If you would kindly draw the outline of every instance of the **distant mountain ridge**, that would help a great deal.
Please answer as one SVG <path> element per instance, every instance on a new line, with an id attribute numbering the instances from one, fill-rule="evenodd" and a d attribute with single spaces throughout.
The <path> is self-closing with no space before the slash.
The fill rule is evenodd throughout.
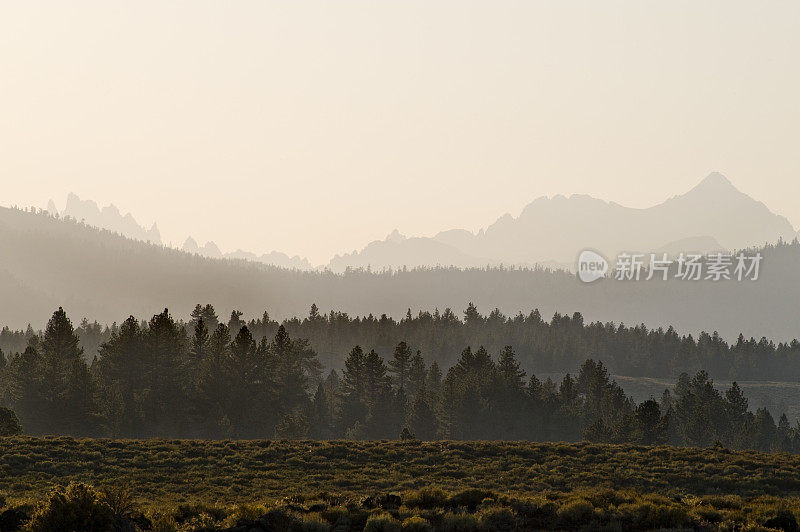
<path id="1" fill-rule="evenodd" d="M 117 207 L 113 204 L 100 208 L 97 203 L 91 200 L 81 200 L 75 193 L 68 193 L 65 208 L 59 212 L 52 198 L 48 203 L 47 211 L 54 215 L 67 216 L 90 225 L 116 232 L 127 237 L 157 244 L 161 244 L 161 235 L 155 222 L 149 230 L 139 224 L 130 212 L 123 216 Z"/>
<path id="2" fill-rule="evenodd" d="M 113 204 L 100 208 L 97 203 L 91 200 L 84 200 L 73 193 L 68 193 L 65 209 L 59 211 L 55 203 L 51 198 L 48 203 L 47 210 L 51 215 L 72 218 L 88 225 L 118 233 L 123 236 L 145 242 L 162 245 L 161 235 L 155 222 L 149 230 L 137 223 L 131 212 L 123 216 L 117 207 Z M 246 251 L 238 250 L 224 254 L 215 243 L 210 241 L 201 246 L 191 236 L 186 239 L 181 250 L 210 258 L 227 258 L 248 260 L 285 268 L 308 270 L 314 268 L 307 259 L 297 256 L 289 256 L 283 253 L 275 251 L 259 255 Z"/>
<path id="3" fill-rule="evenodd" d="M 188 237 L 184 243 L 181 249 L 186 252 L 196 254 L 210 258 L 225 258 L 246 260 L 289 269 L 309 270 L 314 269 L 312 265 L 306 258 L 295 255 L 291 257 L 285 253 L 274 251 L 257 255 L 251 252 L 238 249 L 232 252 L 223 253 L 212 240 L 200 247 L 193 237 Z"/>
<path id="4" fill-rule="evenodd" d="M 190 235 L 181 247 L 183 251 L 211 258 L 241 259 L 285 268 L 307 270 L 327 268 L 336 273 L 355 267 L 376 270 L 437 266 L 466 268 L 504 265 L 531 267 L 537 265 L 567 269 L 572 268 L 578 254 L 584 249 L 593 249 L 612 259 L 620 252 L 666 252 L 672 255 L 682 252 L 704 253 L 764 245 L 782 239 L 789 242 L 799 235 L 785 217 L 773 213 L 762 203 L 741 192 L 722 174 L 713 172 L 686 193 L 674 196 L 652 207 L 637 209 L 583 195 L 540 197 L 528 204 L 517 217 L 507 213 L 476 233 L 461 229 L 444 230 L 431 237 L 420 236 L 406 237 L 396 229 L 384 239 L 371 242 L 359 250 L 334 256 L 326 265 L 314 266 L 305 258 L 274 251 L 260 255 L 242 249 L 224 253 L 213 241 L 200 245 Z M 161 240 L 156 224 L 148 231 L 138 224 L 131 214 L 123 216 L 113 204 L 100 209 L 95 202 L 81 199 L 71 193 L 61 214 L 139 240 L 160 244 Z M 47 209 L 52 213 L 58 212 L 52 200 Z"/>
<path id="5" fill-rule="evenodd" d="M 673 197 L 653 207 L 637 209 L 583 195 L 541 197 L 528 204 L 516 218 L 507 213 L 491 225 L 475 233 L 461 229 L 442 231 L 432 237 L 398 238 L 395 232 L 385 240 L 370 243 L 360 251 L 334 258 L 329 265 L 333 271 L 341 271 L 348 267 L 396 268 L 404 266 L 449 265 L 464 267 L 486 265 L 572 264 L 582 249 L 594 249 L 613 259 L 619 252 L 649 252 L 663 249 L 678 253 L 680 243 L 691 247 L 682 251 L 705 252 L 738 249 L 775 242 L 780 239 L 791 241 L 798 234 L 786 218 L 773 213 L 762 203 L 741 192 L 723 175 L 715 172 L 709 175 L 687 193 Z"/>

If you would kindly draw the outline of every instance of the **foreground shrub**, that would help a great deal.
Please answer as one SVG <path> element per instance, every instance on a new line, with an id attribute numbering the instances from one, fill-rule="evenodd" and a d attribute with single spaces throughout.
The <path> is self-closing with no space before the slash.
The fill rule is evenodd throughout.
<path id="1" fill-rule="evenodd" d="M 402 532 L 432 532 L 434 529 L 432 525 L 425 519 L 419 516 L 414 516 L 404 520 L 402 524 Z"/>
<path id="2" fill-rule="evenodd" d="M 496 494 L 492 491 L 474 488 L 462 490 L 450 498 L 450 504 L 454 507 L 465 507 L 472 511 L 486 499 L 492 499 L 496 498 Z"/>
<path id="3" fill-rule="evenodd" d="M 59 532 L 70 531 L 93 532 L 102 532 L 113 530 L 115 519 L 114 513 L 111 507 L 100 499 L 100 495 L 91 487 L 82 483 L 72 483 L 65 490 L 59 489 L 54 490 L 47 501 L 36 511 L 29 526 L 32 532 Z"/>
<path id="4" fill-rule="evenodd" d="M 405 497 L 405 505 L 411 508 L 415 508 L 430 509 L 443 507 L 447 504 L 448 496 L 441 488 L 435 487 L 424 487 L 414 491 L 409 492 Z"/>
<path id="5" fill-rule="evenodd" d="M 329 524 L 323 520 L 318 516 L 306 516 L 303 520 L 300 526 L 301 532 L 328 532 L 331 528 Z"/>
<path id="6" fill-rule="evenodd" d="M 170 516 L 159 514 L 155 516 L 153 520 L 151 532 L 177 532 L 177 525 L 174 519 Z"/>
<path id="7" fill-rule="evenodd" d="M 443 532 L 475 532 L 480 530 L 478 522 L 474 516 L 466 514 L 451 514 L 444 515 L 440 529 Z"/>
<path id="8" fill-rule="evenodd" d="M 587 525 L 591 522 L 593 514 L 593 506 L 588 502 L 584 500 L 574 500 L 567 503 L 558 509 L 558 516 L 560 523 L 564 526 L 572 526 Z"/>
<path id="9" fill-rule="evenodd" d="M 518 520 L 512 511 L 507 508 L 501 507 L 490 507 L 482 510 L 478 513 L 479 522 L 481 529 L 487 532 L 512 532 L 518 530 Z"/>
<path id="10" fill-rule="evenodd" d="M 364 532 L 401 532 L 401 523 L 388 514 L 380 514 L 369 517 L 364 528 Z"/>

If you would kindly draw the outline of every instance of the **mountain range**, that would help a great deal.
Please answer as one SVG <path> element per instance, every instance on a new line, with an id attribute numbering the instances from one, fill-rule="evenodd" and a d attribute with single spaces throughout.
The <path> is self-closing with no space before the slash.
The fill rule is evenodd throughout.
<path id="1" fill-rule="evenodd" d="M 97 203 L 91 200 L 83 200 L 74 193 L 69 193 L 64 210 L 59 210 L 52 198 L 48 203 L 47 210 L 52 216 L 68 217 L 91 226 L 111 231 L 129 238 L 155 244 L 162 244 L 161 236 L 156 223 L 149 230 L 138 223 L 130 212 L 123 216 L 117 207 L 113 204 L 100 208 Z M 202 247 L 189 235 L 182 246 L 182 250 L 191 253 L 210 258 L 223 258 L 242 259 L 287 268 L 306 270 L 312 269 L 312 265 L 307 259 L 296 256 L 291 257 L 283 253 L 275 251 L 258 255 L 247 251 L 237 250 L 233 252 L 223 253 L 213 241 L 206 242 Z"/>
<path id="2" fill-rule="evenodd" d="M 704 252 L 739 249 L 793 238 L 798 234 L 786 218 L 773 213 L 763 204 L 736 189 L 727 178 L 718 173 L 712 173 L 685 194 L 676 196 L 650 208 L 636 209 L 584 195 L 541 197 L 528 204 L 517 217 L 507 214 L 477 233 L 456 229 L 440 232 L 432 237 L 406 238 L 395 231 L 384 240 L 372 242 L 361 250 L 333 258 L 328 267 L 338 272 L 348 267 L 370 267 L 377 269 L 388 267 L 446 265 L 465 267 L 500 264 L 521 266 L 539 264 L 570 267 L 582 249 L 593 249 L 611 258 L 622 252 Z"/>
<path id="3" fill-rule="evenodd" d="M 89 225 L 113 231 L 131 238 L 161 245 L 161 235 L 155 222 L 149 230 L 139 224 L 130 212 L 123 216 L 117 207 L 113 204 L 100 208 L 97 203 L 91 200 L 81 200 L 75 193 L 68 193 L 65 208 L 59 212 L 52 198 L 48 203 L 47 210 L 53 216 L 69 217 Z"/>
<path id="4" fill-rule="evenodd" d="M 762 203 L 741 192 L 723 174 L 711 173 L 690 190 L 649 208 L 637 209 L 583 195 L 540 197 L 529 204 L 515 217 L 507 213 L 487 227 L 475 233 L 462 229 L 444 230 L 432 236 L 405 237 L 396 228 L 385 239 L 371 242 L 359 250 L 334 256 L 327 264 L 314 266 L 305 258 L 275 251 L 259 254 L 244 250 L 224 252 L 211 240 L 200 246 L 191 236 L 186 239 L 181 250 L 210 258 L 241 259 L 276 266 L 303 270 L 326 269 L 339 273 L 349 268 L 389 269 L 441 266 L 469 267 L 542 265 L 554 268 L 571 269 L 580 250 L 592 249 L 610 258 L 622 252 L 666 252 L 671 254 L 739 249 L 783 240 L 790 241 L 798 234 L 785 217 L 773 213 Z M 66 207 L 60 214 L 135 239 L 160 244 L 160 235 L 155 224 L 148 230 L 138 224 L 131 214 L 122 216 L 114 204 L 100 209 L 95 202 L 69 194 Z M 57 212 L 52 200 L 47 209 L 52 213 Z"/>

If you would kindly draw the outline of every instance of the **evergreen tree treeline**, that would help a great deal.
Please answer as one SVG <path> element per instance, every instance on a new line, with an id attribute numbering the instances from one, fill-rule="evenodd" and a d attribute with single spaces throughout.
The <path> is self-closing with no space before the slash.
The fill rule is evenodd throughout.
<path id="1" fill-rule="evenodd" d="M 219 319 L 212 305 L 197 305 L 188 323 L 177 323 L 190 337 L 197 322 L 202 319 L 210 336 L 221 321 L 225 323 L 233 339 L 245 324 L 254 338 L 274 337 L 281 324 L 290 336 L 307 339 L 325 368 L 343 369 L 343 357 L 354 345 L 369 346 L 381 353 L 390 353 L 402 341 L 410 358 L 418 350 L 425 354 L 425 359 L 446 368 L 456 363 L 463 346 L 485 346 L 490 352 L 498 353 L 507 345 L 513 345 L 519 361 L 526 370 L 548 374 L 572 371 L 588 358 L 603 360 L 611 373 L 628 376 L 676 379 L 682 373 L 694 374 L 702 368 L 719 380 L 800 381 L 800 341 L 776 343 L 763 337 L 758 340 L 741 335 L 730 345 L 715 332 L 681 336 L 672 327 L 653 329 L 640 325 L 631 327 L 609 323 L 585 323 L 580 312 L 569 315 L 556 313 L 549 321 L 544 320 L 537 310 L 508 318 L 497 309 L 484 316 L 470 303 L 461 320 L 451 309 L 419 312 L 415 317 L 408 311 L 405 318 L 398 320 L 385 316 L 350 317 L 347 313 L 333 311 L 323 315 L 314 304 L 306 318 L 293 318 L 280 323 L 272 319 L 267 312 L 257 319 L 243 320 L 241 312 L 233 311 L 227 322 Z M 76 329 L 87 362 L 91 362 L 102 344 L 120 331 L 121 325 L 104 326 L 84 319 Z M 9 354 L 24 351 L 33 337 L 43 335 L 29 326 L 25 331 L 0 330 L 0 349 Z"/>
<path id="2" fill-rule="evenodd" d="M 666 390 L 658 402 L 652 398 L 637 405 L 610 377 L 607 366 L 590 358 L 583 361 L 575 377 L 568 373 L 559 383 L 524 372 L 513 347 L 503 346 L 495 357 L 485 348 L 465 348 L 444 373 L 438 361 L 428 361 L 404 340 L 395 345 L 387 362 L 373 349 L 366 351 L 357 345 L 349 350 L 341 371 L 332 370 L 323 378 L 322 366 L 307 340 L 290 337 L 288 324 L 278 325 L 273 336 L 257 336 L 235 312 L 227 324 L 219 322 L 211 306 L 198 307 L 186 326 L 175 321 L 166 309 L 145 323 L 131 317 L 114 329 L 90 364 L 85 361 L 76 331 L 63 309 L 56 310 L 42 335 L 32 334 L 24 351 L 9 357 L 0 356 L 0 410 L 5 434 L 18 433 L 20 423 L 27 433 L 125 437 L 282 438 L 317 438 L 388 439 L 400 436 L 427 439 L 509 439 L 660 443 L 702 446 L 717 444 L 736 448 L 800 451 L 800 425 L 792 428 L 784 414 L 777 423 L 765 408 L 753 412 L 736 382 L 722 395 L 704 370 L 679 375 L 673 392 Z M 486 319 L 469 308 L 464 326 Z M 306 323 L 324 323 L 326 319 L 313 310 Z"/>

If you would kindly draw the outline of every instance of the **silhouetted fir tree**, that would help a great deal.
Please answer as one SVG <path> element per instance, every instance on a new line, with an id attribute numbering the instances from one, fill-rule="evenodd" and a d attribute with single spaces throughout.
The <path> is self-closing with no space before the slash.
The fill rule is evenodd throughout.
<path id="1" fill-rule="evenodd" d="M 727 423 L 728 428 L 726 436 L 726 444 L 736 447 L 746 446 L 750 436 L 746 431 L 749 405 L 748 400 L 744 395 L 737 382 L 733 382 L 725 394 Z"/>
<path id="2" fill-rule="evenodd" d="M 229 405 L 226 415 L 231 424 L 233 437 L 241 438 L 264 437 L 270 435 L 265 433 L 259 421 L 263 412 L 262 406 L 268 401 L 264 388 L 264 376 L 266 368 L 264 362 L 260 360 L 256 348 L 256 344 L 247 326 L 242 325 L 230 345 L 226 373 L 229 379 L 227 390 L 229 395 L 227 401 Z"/>
<path id="3" fill-rule="evenodd" d="M 432 440 L 436 437 L 437 431 L 437 427 L 435 413 L 428 400 L 424 389 L 420 389 L 416 395 L 414 400 L 411 405 L 407 420 L 407 424 L 411 432 L 420 440 Z"/>
<path id="4" fill-rule="evenodd" d="M 511 346 L 506 346 L 501 353 L 497 366 L 498 379 L 497 388 L 494 394 L 494 401 L 496 405 L 494 409 L 495 422 L 500 426 L 510 439 L 520 439 L 526 436 L 525 425 L 529 422 L 526 418 L 528 413 L 525 407 L 525 403 L 528 398 L 525 388 L 526 371 L 521 370 L 515 354 Z"/>
<path id="5" fill-rule="evenodd" d="M 197 380 L 194 386 L 194 408 L 202 436 L 210 438 L 229 438 L 232 433 L 232 424 L 229 414 L 232 408 L 229 391 L 234 379 L 229 370 L 230 362 L 230 346 L 231 340 L 229 330 L 225 324 L 218 324 L 208 343 L 205 357 L 201 360 L 198 373 Z"/>
<path id="6" fill-rule="evenodd" d="M 328 406 L 328 416 L 330 428 L 337 434 L 336 430 L 338 417 L 341 407 L 341 378 L 336 370 L 331 370 L 328 374 L 320 383 L 324 388 L 326 395 Z"/>
<path id="7" fill-rule="evenodd" d="M 186 432 L 189 428 L 190 413 L 188 397 L 189 384 L 184 378 L 187 356 L 187 341 L 184 329 L 175 322 L 166 308 L 162 313 L 155 315 L 150 321 L 144 335 L 144 349 L 145 369 L 150 384 L 143 396 L 142 407 L 148 420 L 148 433 L 154 435 L 177 436 Z"/>
<path id="8" fill-rule="evenodd" d="M 310 350 L 304 340 L 292 340 L 284 327 L 280 326 L 276 335 L 269 347 L 269 355 L 274 365 L 273 373 L 275 378 L 277 396 L 275 400 L 279 417 L 306 411 L 309 406 L 308 389 L 311 384 L 318 382 L 319 365 L 316 360 L 314 352 Z M 309 375 L 309 368 L 313 368 L 315 375 Z"/>
<path id="9" fill-rule="evenodd" d="M 406 342 L 400 342 L 394 349 L 393 355 L 388 364 L 388 369 L 393 377 L 393 383 L 396 388 L 407 390 L 409 383 L 411 362 L 412 356 L 412 352 Z"/>
<path id="10" fill-rule="evenodd" d="M 470 348 L 465 349 L 456 365 L 448 371 L 442 390 L 441 402 L 449 427 L 450 437 L 460 439 L 484 439 L 489 432 L 488 427 L 492 425 L 490 404 L 491 396 L 496 386 L 497 378 L 495 365 L 484 348 L 480 347 L 474 354 Z"/>
<path id="11" fill-rule="evenodd" d="M 42 370 L 43 366 L 42 358 L 36 347 L 35 337 L 31 337 L 29 344 L 23 353 L 12 358 L 7 371 L 8 389 L 6 393 L 11 405 L 24 424 L 29 434 L 38 435 L 55 432 L 46 413 L 45 383 Z"/>
<path id="12" fill-rule="evenodd" d="M 144 336 L 138 321 L 132 316 L 123 322 L 117 331 L 113 333 L 110 339 L 99 347 L 98 359 L 93 368 L 101 387 L 101 405 L 111 434 L 116 437 L 140 437 L 145 434 L 146 429 L 142 411 L 141 396 L 150 386 L 148 370 L 144 363 Z"/>
<path id="13" fill-rule="evenodd" d="M 633 441 L 647 445 L 665 443 L 667 435 L 666 430 L 667 428 L 661 415 L 661 410 L 659 405 L 654 399 L 650 399 L 637 406 L 634 416 L 635 421 L 635 425 L 633 429 Z"/>
<path id="14" fill-rule="evenodd" d="M 755 449 L 763 451 L 768 451 L 772 449 L 777 433 L 777 428 L 775 424 L 773 416 L 764 408 L 758 408 L 755 413 L 754 425 L 755 435 Z"/>
<path id="15" fill-rule="evenodd" d="M 361 437 L 365 439 L 375 440 L 380 439 L 392 439 L 397 437 L 401 430 L 404 419 L 404 413 L 396 395 L 393 391 L 388 381 L 384 380 L 383 385 L 370 406 L 370 410 L 362 430 Z"/>
<path id="16" fill-rule="evenodd" d="M 352 427 L 357 423 L 363 423 L 368 413 L 368 408 L 365 402 L 366 392 L 365 363 L 365 356 L 360 346 L 355 346 L 350 352 L 345 362 L 340 390 L 341 396 L 341 406 L 339 414 L 339 421 L 340 433 L 344 434 L 346 430 Z"/>
<path id="17" fill-rule="evenodd" d="M 241 318 L 243 314 L 240 310 L 233 310 L 228 321 L 227 325 L 230 332 L 233 337 L 237 335 L 239 331 L 246 324 Z"/>
<path id="18" fill-rule="evenodd" d="M 97 428 L 97 407 L 94 400 L 95 390 L 88 368 L 82 357 L 83 352 L 71 323 L 63 309 L 59 308 L 53 315 L 46 327 L 44 337 L 38 347 L 42 355 L 37 360 L 41 363 L 42 385 L 42 408 L 41 415 L 49 429 L 58 434 L 93 434 Z"/>
<path id="19" fill-rule="evenodd" d="M 568 372 L 562 380 L 559 386 L 557 395 L 560 406 L 559 412 L 556 418 L 557 422 L 553 429 L 557 439 L 561 439 L 570 441 L 579 438 L 582 431 L 583 422 L 581 412 L 582 403 L 579 398 L 578 389 L 574 380 Z"/>
<path id="20" fill-rule="evenodd" d="M 391 390 L 391 381 L 387 374 L 387 368 L 383 360 L 375 350 L 371 350 L 364 358 L 363 374 L 364 378 L 364 402 L 366 405 L 369 415 L 378 403 L 379 399 L 387 390 Z"/>
<path id="21" fill-rule="evenodd" d="M 421 351 L 417 350 L 410 362 L 409 374 L 408 393 L 409 398 L 413 399 L 420 391 L 424 391 L 426 384 L 427 369 L 425 361 L 422 355 Z"/>
<path id="22" fill-rule="evenodd" d="M 189 350 L 189 358 L 188 362 L 189 372 L 189 376 L 193 382 L 196 378 L 197 372 L 202 361 L 205 358 L 209 340 L 209 331 L 203 318 L 201 317 L 195 322 L 193 334 Z"/>
<path id="23" fill-rule="evenodd" d="M 438 400 L 442 386 L 443 374 L 437 362 L 433 362 L 429 367 L 425 380 L 425 388 L 430 400 L 434 401 Z"/>
<path id="24" fill-rule="evenodd" d="M 475 328 L 479 327 L 484 324 L 484 319 L 478 311 L 476 306 L 470 301 L 467 308 L 464 312 L 464 324 L 469 328 Z"/>
<path id="25" fill-rule="evenodd" d="M 404 389 L 400 388 L 393 392 L 392 400 L 393 402 L 391 415 L 392 417 L 390 426 L 400 428 L 404 425 L 409 413 L 410 405 L 409 398 Z"/>
<path id="26" fill-rule="evenodd" d="M 770 450 L 785 452 L 788 452 L 792 450 L 791 429 L 788 419 L 785 413 L 780 416 L 777 427 L 775 440 Z"/>
<path id="27" fill-rule="evenodd" d="M 334 437 L 331 412 L 331 406 L 325 382 L 320 382 L 317 387 L 312 403 L 312 412 L 310 421 L 310 437 L 314 439 L 326 440 Z"/>

